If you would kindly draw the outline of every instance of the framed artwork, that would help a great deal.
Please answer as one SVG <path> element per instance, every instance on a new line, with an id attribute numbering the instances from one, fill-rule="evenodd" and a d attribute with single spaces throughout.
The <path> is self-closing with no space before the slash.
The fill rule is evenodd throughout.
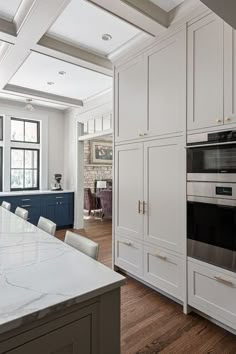
<path id="1" fill-rule="evenodd" d="M 112 164 L 113 157 L 112 142 L 95 141 L 91 141 L 91 164 Z"/>

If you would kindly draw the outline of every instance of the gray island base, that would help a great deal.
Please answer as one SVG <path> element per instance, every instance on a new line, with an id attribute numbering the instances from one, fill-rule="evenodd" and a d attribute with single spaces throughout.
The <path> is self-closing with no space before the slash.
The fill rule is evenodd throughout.
<path id="1" fill-rule="evenodd" d="M 21 354 L 120 354 L 120 286 L 124 284 L 125 278 L 53 237 L 45 233 L 34 226 L 0 207 L 0 346 L 0 353 Z"/>

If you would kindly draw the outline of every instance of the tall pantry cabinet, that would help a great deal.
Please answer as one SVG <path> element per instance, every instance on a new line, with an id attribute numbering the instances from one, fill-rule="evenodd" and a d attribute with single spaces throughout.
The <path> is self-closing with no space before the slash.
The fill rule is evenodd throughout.
<path id="1" fill-rule="evenodd" d="M 154 287 L 180 300 L 184 298 L 184 262 L 186 233 L 185 229 L 186 223 L 185 203 L 186 199 L 185 146 L 186 96 L 186 27 L 181 30 L 163 39 L 148 51 L 116 69 L 115 84 L 115 179 L 114 251 L 115 255 L 114 260 L 115 265 Z"/>

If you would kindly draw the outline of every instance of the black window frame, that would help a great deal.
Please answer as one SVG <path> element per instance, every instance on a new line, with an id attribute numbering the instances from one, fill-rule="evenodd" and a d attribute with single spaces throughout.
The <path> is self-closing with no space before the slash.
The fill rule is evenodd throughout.
<path id="1" fill-rule="evenodd" d="M 40 121 L 27 119 L 21 118 L 11 117 L 11 123 L 12 121 L 12 120 L 19 121 L 23 122 L 24 124 L 24 140 L 12 140 L 11 138 L 11 142 L 21 143 L 26 144 L 40 144 Z M 27 122 L 36 124 L 37 126 L 37 142 L 35 142 L 25 141 L 25 123 L 27 123 Z"/>
<path id="2" fill-rule="evenodd" d="M 37 169 L 31 169 L 27 168 L 27 170 L 37 170 L 37 187 L 27 188 L 26 189 L 23 185 L 23 188 L 10 188 L 11 191 L 28 191 L 39 190 L 40 188 L 40 149 L 32 148 L 13 147 L 11 147 L 11 153 L 13 149 L 14 150 L 32 151 L 36 151 L 38 155 L 37 162 Z M 23 169 L 17 168 L 13 168 L 11 167 L 12 165 L 11 157 L 10 156 L 10 185 L 11 187 L 12 177 L 12 170 L 23 170 L 25 173 L 25 165 Z M 25 183 L 25 179 L 23 176 L 23 183 Z M 25 162 L 25 157 L 24 159 L 24 164 Z M 11 155 L 12 157 L 12 154 Z"/>

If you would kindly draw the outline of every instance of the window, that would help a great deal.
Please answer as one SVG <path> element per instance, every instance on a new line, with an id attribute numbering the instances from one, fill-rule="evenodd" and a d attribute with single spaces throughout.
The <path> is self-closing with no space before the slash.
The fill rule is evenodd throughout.
<path id="1" fill-rule="evenodd" d="M 3 140 L 3 118 L 4 117 L 0 116 L 0 141 Z"/>
<path id="2" fill-rule="evenodd" d="M 35 190 L 39 189 L 39 149 L 32 149 L 12 148 L 11 151 L 11 190 Z"/>
<path id="3" fill-rule="evenodd" d="M 40 141 L 40 127 L 39 122 L 21 119 L 15 118 L 11 118 L 11 141 L 19 142 L 34 143 L 39 143 Z"/>

